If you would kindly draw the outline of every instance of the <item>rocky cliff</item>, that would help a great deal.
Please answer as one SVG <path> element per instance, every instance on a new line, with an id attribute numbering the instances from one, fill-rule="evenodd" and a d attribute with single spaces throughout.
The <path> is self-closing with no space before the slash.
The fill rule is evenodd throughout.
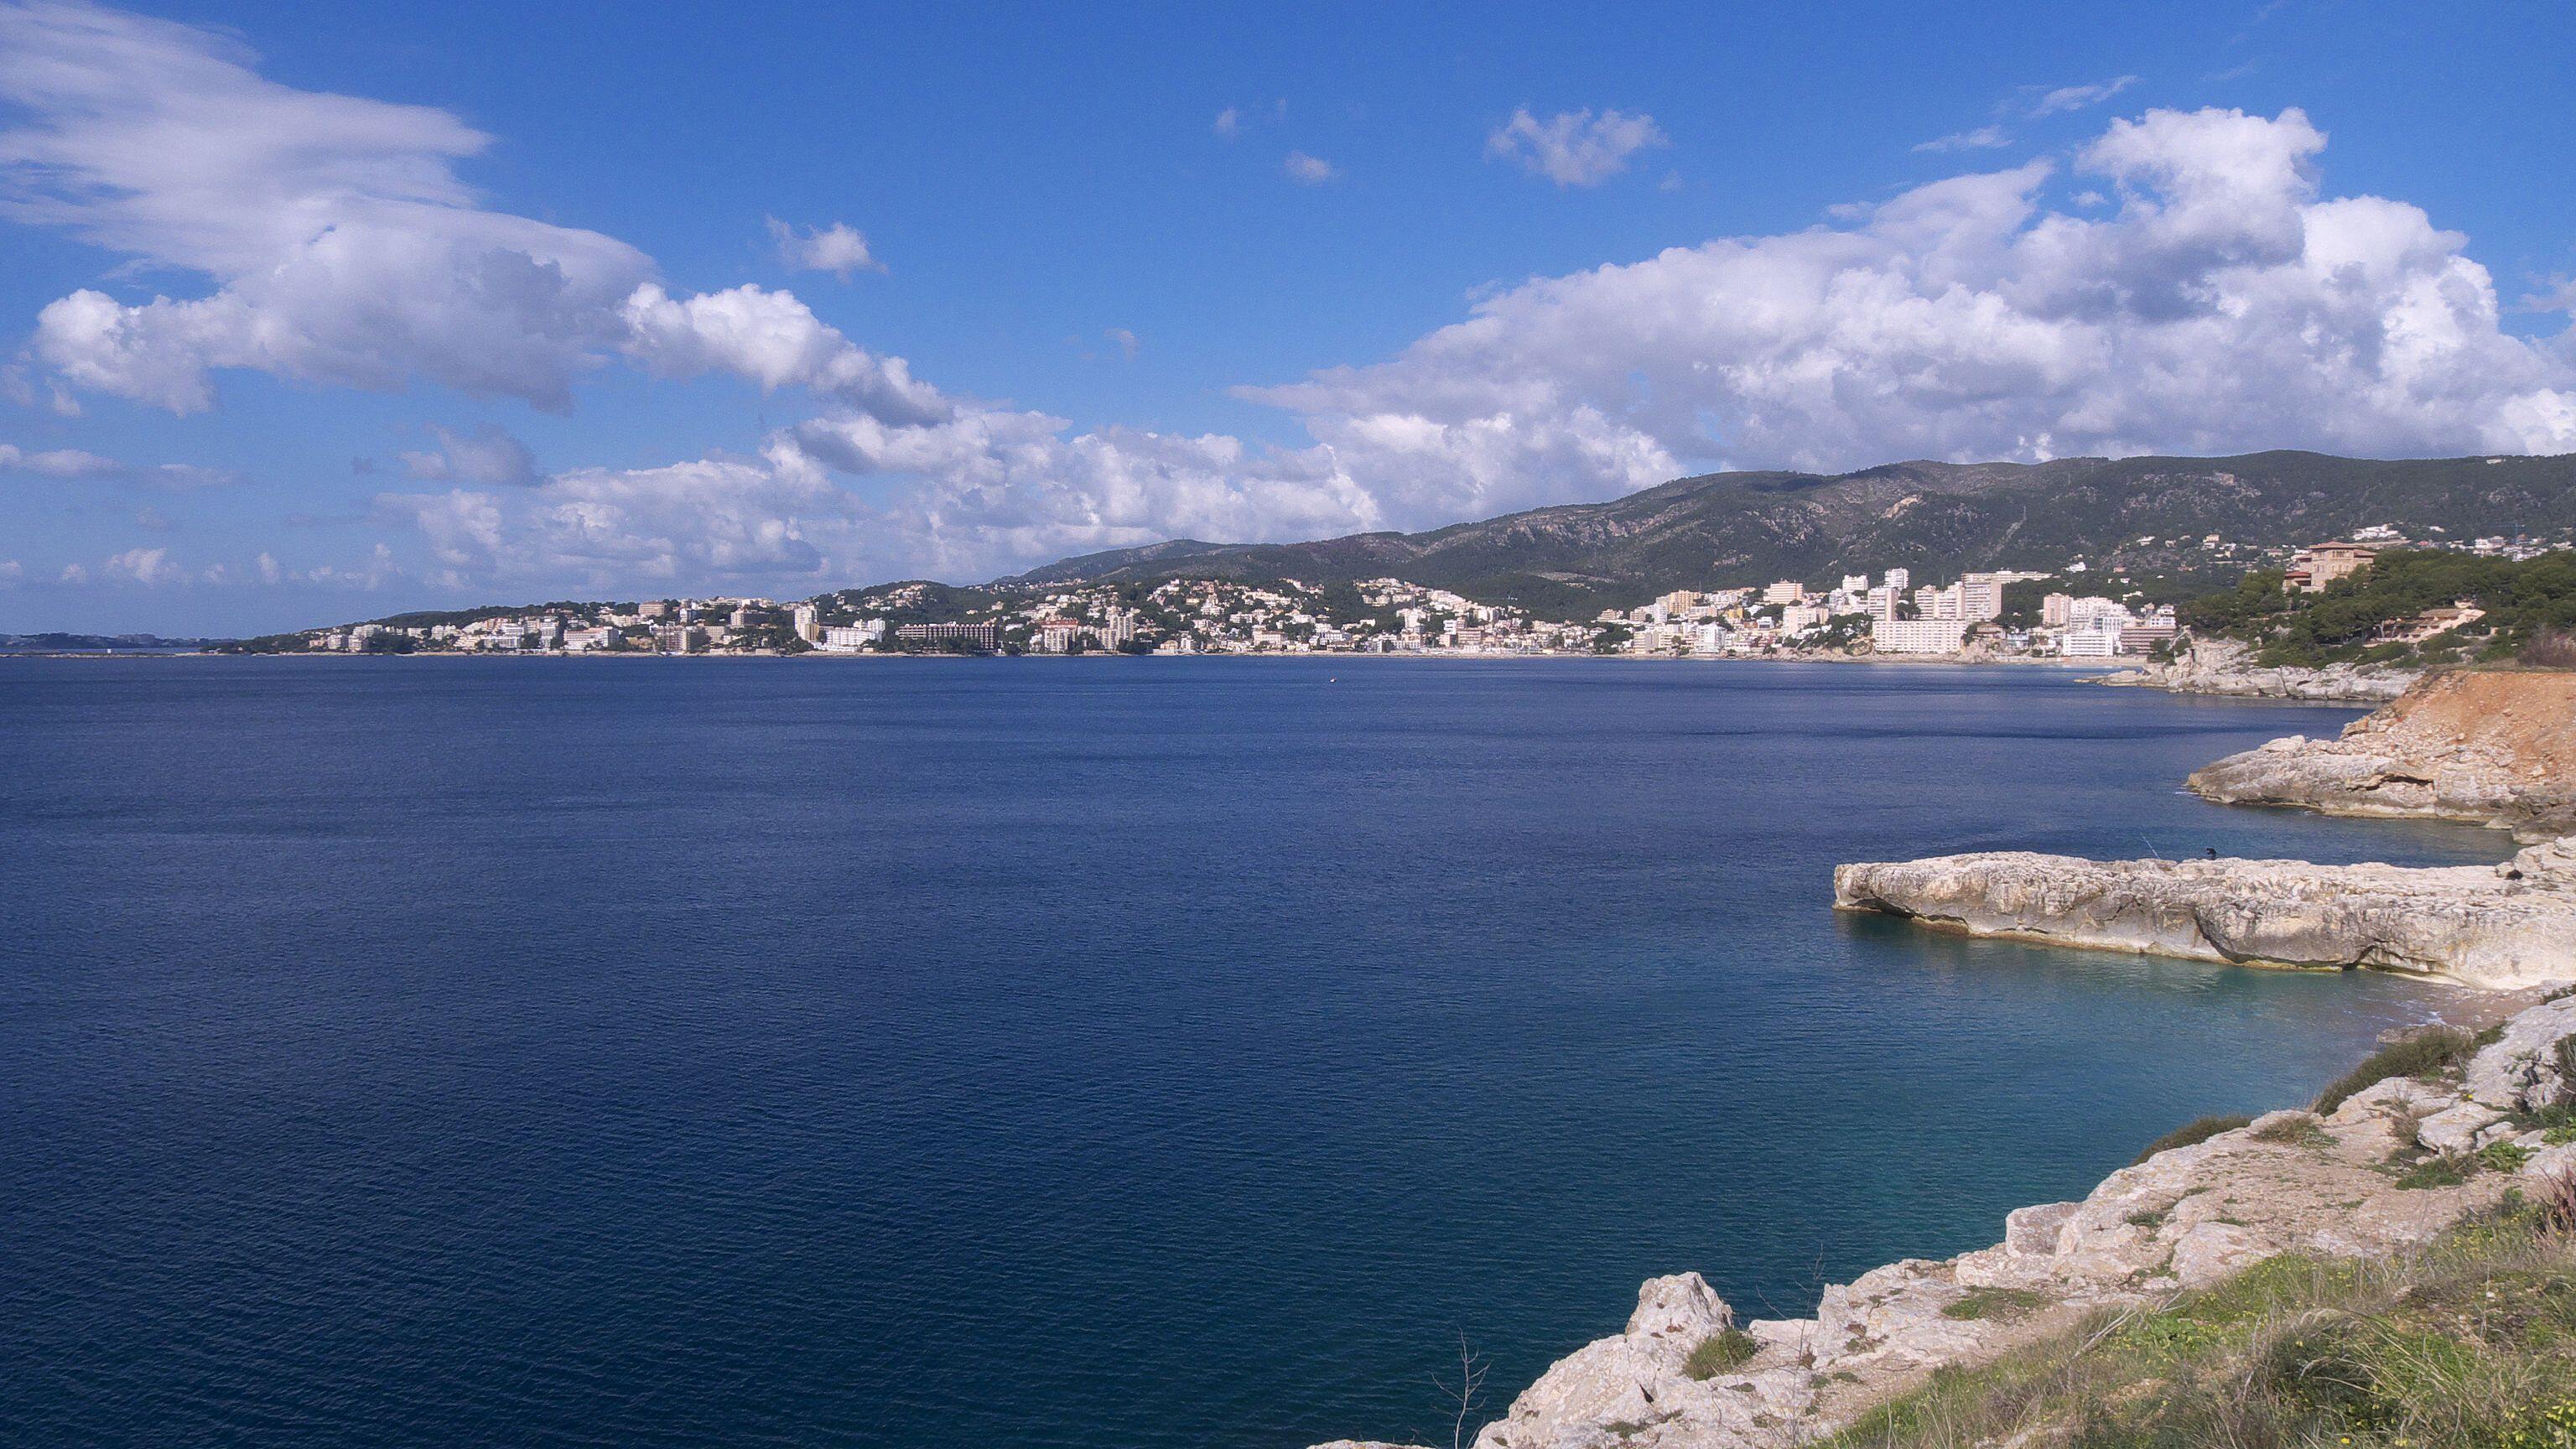
<path id="1" fill-rule="evenodd" d="M 2511 988 L 2567 979 L 2576 969 L 2576 857 L 2564 844 L 2532 847 L 2500 867 L 2407 868 L 2376 864 L 2331 867 L 2286 860 L 2104 861 L 2022 852 L 1998 852 L 1838 866 L 1834 876 L 1836 908 L 1889 913 L 1968 934 L 2245 964 L 2319 968 L 2372 967 L 2438 976 L 2481 987 Z"/>
<path id="2" fill-rule="evenodd" d="M 2333 741 L 2290 736 L 2216 762 L 2188 777 L 2191 790 L 2218 802 L 2297 806 L 2334 814 L 2444 818 L 2512 829 L 2523 840 L 2542 840 L 2576 832 L 2576 673 L 2557 671 L 2460 671 L 2426 678 L 2390 705 L 2349 726 Z"/>
<path id="3" fill-rule="evenodd" d="M 2250 647 L 2232 640 L 2192 640 L 2171 660 L 2108 676 L 2100 682 L 2107 685 L 2163 689 L 2171 692 L 2325 702 L 2386 703 L 2398 698 L 2421 678 L 2420 671 L 2348 664 L 2311 668 L 2254 665 Z"/>
<path id="4" fill-rule="evenodd" d="M 2395 1076 L 2359 1090 L 2325 1114 L 2282 1110 L 2112 1174 L 2082 1200 L 2022 1208 L 2007 1216 L 2001 1243 L 1945 1261 L 1903 1260 L 1824 1291 L 1813 1318 L 1742 1322 L 1697 1272 L 1649 1279 L 1627 1327 L 1562 1359 L 1476 1436 L 1477 1449 L 1783 1449 L 1834 1432 L 1876 1404 L 1921 1385 L 1935 1368 L 1976 1366 L 2014 1348 L 2071 1333 L 2103 1311 L 2152 1304 L 2286 1252 L 2368 1258 L 2427 1241 L 2516 1185 L 2576 1169 L 2576 1145 L 2553 1146 L 2528 1116 L 2568 1097 L 2558 1044 L 2576 1036 L 2576 998 L 2543 1003 L 2518 1012 L 2466 1063 L 2432 1080 Z M 2437 1159 L 2452 1170 L 2443 1183 L 2408 1177 L 2407 1168 Z M 1345 1440 L 1323 1449 L 1367 1449 Z"/>

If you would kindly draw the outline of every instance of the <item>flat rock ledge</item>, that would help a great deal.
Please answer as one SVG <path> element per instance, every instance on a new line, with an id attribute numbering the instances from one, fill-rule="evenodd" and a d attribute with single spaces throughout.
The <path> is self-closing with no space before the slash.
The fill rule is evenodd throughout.
<path id="1" fill-rule="evenodd" d="M 1783 1449 L 1834 1433 L 1880 1402 L 1920 1387 L 1936 1368 L 1977 1366 L 2018 1347 L 2065 1336 L 2103 1311 L 2155 1305 L 2284 1253 L 2373 1258 L 2428 1241 L 2523 1180 L 2576 1171 L 2576 1145 L 2554 1146 L 2510 1115 L 2555 1104 L 2574 1087 L 2557 1073 L 2557 1043 L 2576 1034 L 2576 997 L 2521 1010 L 2457 1077 L 2436 1082 L 2392 1077 L 2353 1095 L 2328 1115 L 2283 1110 L 2112 1174 L 2082 1200 L 2023 1207 L 2006 1216 L 2001 1243 L 1945 1261 L 1903 1260 L 1824 1290 L 1813 1318 L 1742 1321 L 1696 1271 L 1648 1279 L 1627 1327 L 1560 1360 L 1475 1437 L 1476 1449 Z M 2404 1166 L 2431 1153 L 2473 1153 L 2505 1142 L 2522 1149 L 2519 1167 L 2474 1171 L 2458 1186 L 2399 1187 Z M 1702 1379 L 1687 1371 L 1692 1351 L 1710 1335 L 1741 1330 L 1751 1353 Z M 1401 1449 L 1372 1441 L 1339 1440 L 1318 1449 Z"/>
<path id="2" fill-rule="evenodd" d="M 2422 677 L 2418 670 L 2342 664 L 2311 668 L 2255 665 L 2249 648 L 2235 641 L 2212 640 L 2191 642 L 2170 662 L 2151 663 L 2101 679 L 2104 685 L 2160 689 L 2176 693 L 2321 702 L 2382 704 L 2395 700 Z"/>
<path id="3" fill-rule="evenodd" d="M 2374 864 L 2323 866 L 2292 860 L 2106 861 L 2024 852 L 1993 852 L 1839 866 L 1834 877 L 1837 909 L 1887 913 L 1963 934 L 2242 964 L 2322 969 L 2375 968 L 2435 976 L 2490 989 L 2512 989 L 2576 977 L 2576 850 L 2564 842 L 2526 849 L 2504 866 L 2416 868 Z"/>
<path id="4" fill-rule="evenodd" d="M 2460 671 L 2427 679 L 2389 706 L 2357 721 L 2332 740 L 2288 736 L 2224 758 L 2190 775 L 2186 785 L 2201 796 L 2220 803 L 2291 806 L 2335 815 L 2440 818 L 2507 829 L 2529 842 L 2576 832 L 2576 673 L 2549 671 Z"/>

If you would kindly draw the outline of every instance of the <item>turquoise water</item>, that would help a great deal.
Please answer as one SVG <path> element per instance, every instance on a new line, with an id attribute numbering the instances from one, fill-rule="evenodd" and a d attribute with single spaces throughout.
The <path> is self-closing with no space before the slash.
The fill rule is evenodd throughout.
<path id="1" fill-rule="evenodd" d="M 2281 732 L 2330 733 L 2355 711 L 2106 691 L 2051 672 L 1954 668 L 1357 661 L 404 661 L 0 661 L 0 1440 L 14 1444 L 351 1443 L 1295 1446 L 1345 1433 L 1424 1436 L 1441 1417 L 1429 1381 L 1462 1330 L 1494 1361 L 1495 1408 L 1556 1356 L 1622 1323 L 1643 1276 L 1697 1267 L 1747 1313 L 1802 1313 L 1823 1281 L 1992 1242 L 2009 1207 L 2076 1194 L 2191 1115 L 2297 1101 L 2440 991 L 2386 976 L 2298 976 L 1953 939 L 1828 910 L 1834 862 L 1984 848 L 2484 862 L 2509 851 L 2500 834 L 2217 808 L 2175 792 L 2188 769 Z"/>

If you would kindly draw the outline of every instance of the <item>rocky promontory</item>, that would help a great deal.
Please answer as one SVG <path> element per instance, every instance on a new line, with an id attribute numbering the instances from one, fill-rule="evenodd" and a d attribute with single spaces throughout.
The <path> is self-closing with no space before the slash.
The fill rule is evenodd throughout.
<path id="1" fill-rule="evenodd" d="M 2436 976 L 2486 988 L 2511 988 L 2567 979 L 2576 949 L 2576 853 L 2560 844 L 2528 848 L 2505 866 L 2413 868 L 2376 864 L 2322 866 L 2291 860 L 2104 861 L 2024 852 L 1995 852 L 1838 866 L 1834 879 L 1837 909 L 1889 913 L 1965 934 L 2242 964 L 2319 968 L 2371 967 Z"/>
<path id="2" fill-rule="evenodd" d="M 2251 647 L 2232 640 L 2190 640 L 2170 660 L 2147 663 L 2139 668 L 2103 677 L 2101 684 L 2158 689 L 2179 693 L 2324 702 L 2386 703 L 2399 697 L 2422 677 L 2418 670 L 2375 665 L 2341 664 L 2314 667 L 2256 665 Z"/>
<path id="3" fill-rule="evenodd" d="M 2357 721 L 2331 741 L 2290 736 L 2218 761 L 2189 776 L 2188 787 L 2206 798 L 2223 803 L 2296 806 L 2339 815 L 2441 818 L 2511 829 L 2523 840 L 2542 840 L 2576 832 L 2576 672 L 2529 670 L 2452 672 L 2425 679 L 2388 707 Z"/>

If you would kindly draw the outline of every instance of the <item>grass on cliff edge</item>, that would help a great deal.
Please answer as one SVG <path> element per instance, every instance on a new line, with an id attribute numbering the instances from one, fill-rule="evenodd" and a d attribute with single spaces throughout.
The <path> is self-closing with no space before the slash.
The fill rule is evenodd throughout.
<path id="1" fill-rule="evenodd" d="M 2384 1046 L 2325 1089 L 2311 1109 L 2321 1115 L 2331 1113 L 2348 1098 L 2385 1079 L 2401 1076 L 2427 1078 L 2466 1061 L 2477 1050 L 2501 1034 L 2499 1030 L 2476 1036 L 2444 1025 L 2425 1028 Z"/>
<path id="2" fill-rule="evenodd" d="M 2516 1196 L 2417 1252 L 2376 1262 L 2278 1257 L 2212 1289 L 2174 1297 L 2153 1309 L 2100 1315 L 2080 1332 L 2016 1352 L 1982 1368 L 1936 1371 L 1926 1388 L 1882 1406 L 1826 1443 L 1836 1449 L 1965 1449 L 2008 1442 L 2034 1449 L 2182 1449 L 2186 1446 L 2280 1449 L 2576 1449 L 2576 1245 L 2565 1210 L 2553 1217 Z"/>

